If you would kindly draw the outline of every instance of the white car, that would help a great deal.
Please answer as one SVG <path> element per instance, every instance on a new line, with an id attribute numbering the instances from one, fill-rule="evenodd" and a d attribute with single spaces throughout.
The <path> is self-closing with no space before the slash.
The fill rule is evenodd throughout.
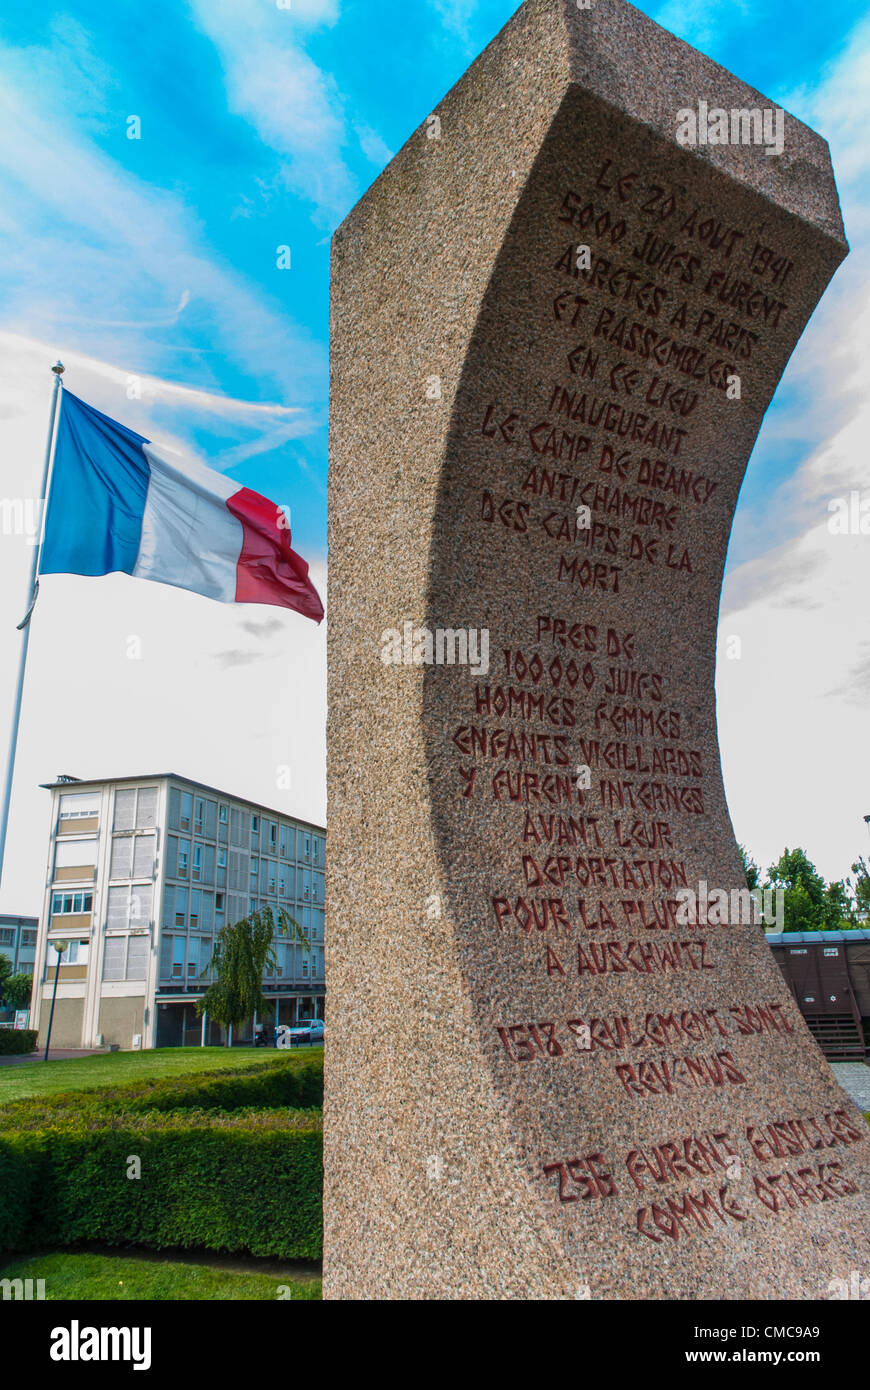
<path id="1" fill-rule="evenodd" d="M 324 1021 L 317 1019 L 303 1020 L 295 1025 L 278 1025 L 276 1044 L 278 1048 L 289 1048 L 300 1045 L 321 1043 L 324 1038 Z"/>

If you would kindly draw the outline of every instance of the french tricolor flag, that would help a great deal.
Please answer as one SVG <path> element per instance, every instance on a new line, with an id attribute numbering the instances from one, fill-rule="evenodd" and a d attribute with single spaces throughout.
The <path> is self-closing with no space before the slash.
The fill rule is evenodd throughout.
<path id="1" fill-rule="evenodd" d="M 309 577 L 309 566 L 291 547 L 291 535 L 285 513 L 274 503 L 193 460 L 177 461 L 142 437 L 63 389 L 40 567 L 40 574 L 62 573 L 95 576 L 118 572 L 186 589 L 223 602 L 266 604 L 293 609 L 320 623 L 325 614 L 321 600 Z"/>

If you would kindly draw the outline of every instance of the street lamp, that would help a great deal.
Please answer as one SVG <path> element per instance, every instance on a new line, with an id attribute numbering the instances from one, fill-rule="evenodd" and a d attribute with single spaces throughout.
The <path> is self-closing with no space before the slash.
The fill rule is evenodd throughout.
<path id="1" fill-rule="evenodd" d="M 55 940 L 50 943 L 57 954 L 56 969 L 46 1043 L 44 1061 L 48 1061 L 50 1041 L 57 990 L 61 958 L 68 947 L 69 943 L 64 940 Z"/>

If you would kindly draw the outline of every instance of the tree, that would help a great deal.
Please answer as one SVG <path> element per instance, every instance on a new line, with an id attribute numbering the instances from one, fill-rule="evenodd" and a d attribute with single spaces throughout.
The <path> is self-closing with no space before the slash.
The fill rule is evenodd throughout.
<path id="1" fill-rule="evenodd" d="M 212 959 L 203 976 L 213 973 L 217 976 L 196 1006 L 199 1016 L 206 1013 L 225 1028 L 237 1027 L 255 1014 L 270 1014 L 271 1009 L 262 992 L 263 975 L 275 972 L 277 964 L 273 943 L 276 932 L 275 919 L 269 907 L 222 929 L 217 935 Z M 283 909 L 279 909 L 277 934 L 293 938 L 309 949 L 308 940 L 299 924 Z"/>
<path id="2" fill-rule="evenodd" d="M 9 976 L 5 987 L 5 999 L 8 1006 L 13 1009 L 24 1009 L 28 1007 L 31 999 L 33 980 L 32 975 L 22 972 Z"/>
<path id="3" fill-rule="evenodd" d="M 758 867 L 749 855 L 745 847 L 741 844 L 738 848 L 747 884 L 750 891 L 756 888 L 759 883 L 759 872 Z"/>
<path id="4" fill-rule="evenodd" d="M 870 867 L 862 856 L 858 861 L 852 864 L 851 868 L 856 877 L 853 891 L 858 912 L 863 914 L 870 911 Z"/>
<path id="5" fill-rule="evenodd" d="M 778 862 L 768 870 L 772 888 L 784 889 L 785 931 L 818 931 L 837 930 L 851 925 L 850 917 L 851 909 L 846 885 L 840 880 L 829 885 L 816 869 L 802 848 L 791 850 L 785 848 Z"/>
<path id="6" fill-rule="evenodd" d="M 6 1003 L 6 996 L 12 976 L 12 965 L 8 957 L 4 954 L 0 952 L 0 1004 Z"/>

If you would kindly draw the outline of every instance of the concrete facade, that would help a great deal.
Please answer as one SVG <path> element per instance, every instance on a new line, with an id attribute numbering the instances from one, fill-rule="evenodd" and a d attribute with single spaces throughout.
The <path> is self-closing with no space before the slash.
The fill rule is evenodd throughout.
<path id="1" fill-rule="evenodd" d="M 56 973 L 57 997 L 52 1036 L 53 1046 L 146 1048 L 189 1040 L 191 1008 L 207 988 L 216 932 L 268 905 L 276 918 L 282 909 L 299 924 L 307 945 L 276 937 L 277 970 L 264 981 L 264 991 L 283 1023 L 323 1014 L 323 926 L 325 829 L 169 773 L 146 777 L 97 781 L 62 780 L 50 785 L 53 801 L 44 904 L 38 931 L 32 1022 L 44 1043 Z M 58 965 L 53 943 L 67 943 Z M 208 1041 L 222 1041 L 211 1028 Z"/>

